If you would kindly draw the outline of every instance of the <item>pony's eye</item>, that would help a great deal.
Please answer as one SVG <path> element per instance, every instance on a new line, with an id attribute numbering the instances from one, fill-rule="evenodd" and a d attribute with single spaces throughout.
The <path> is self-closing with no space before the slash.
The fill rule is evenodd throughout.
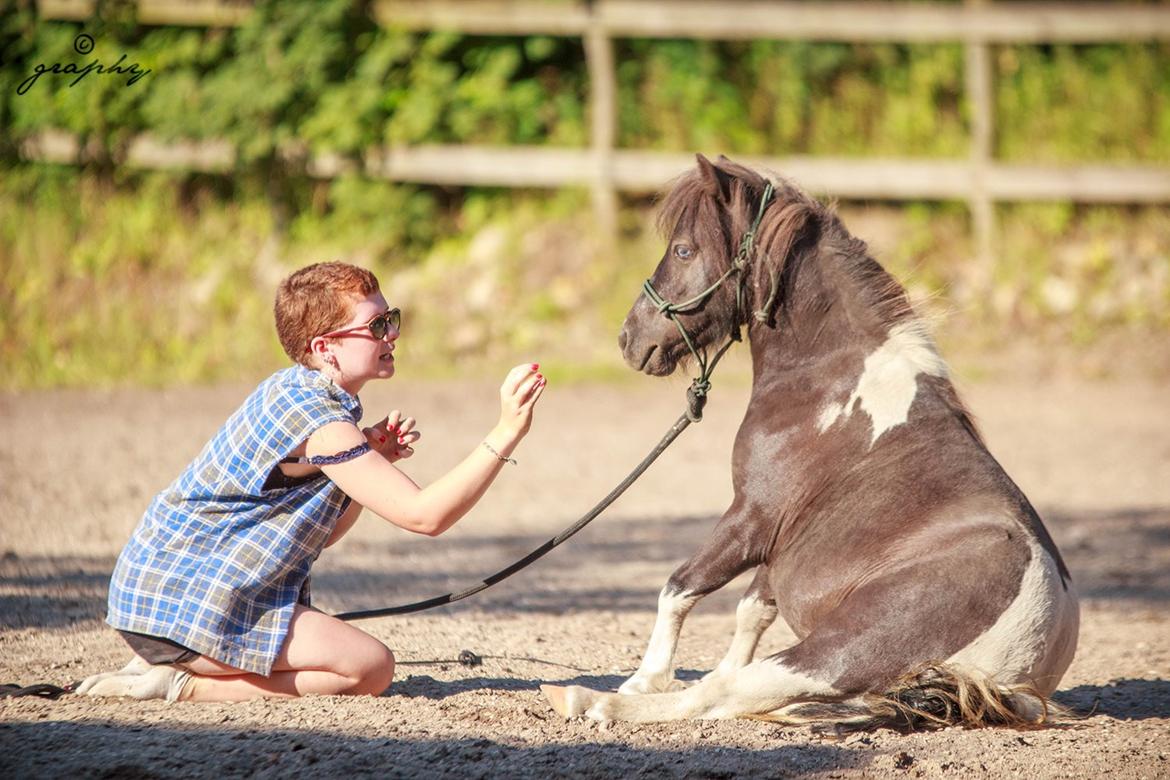
<path id="1" fill-rule="evenodd" d="M 690 259 L 693 253 L 692 248 L 685 244 L 676 244 L 673 251 L 676 257 L 683 260 Z"/>

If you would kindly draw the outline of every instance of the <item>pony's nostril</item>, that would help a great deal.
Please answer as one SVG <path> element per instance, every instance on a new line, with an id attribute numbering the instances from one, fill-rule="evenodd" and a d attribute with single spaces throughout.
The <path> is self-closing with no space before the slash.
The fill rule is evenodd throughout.
<path id="1" fill-rule="evenodd" d="M 627 331 L 623 328 L 619 334 L 618 339 L 619 348 L 623 351 L 625 350 L 628 339 L 628 335 Z"/>

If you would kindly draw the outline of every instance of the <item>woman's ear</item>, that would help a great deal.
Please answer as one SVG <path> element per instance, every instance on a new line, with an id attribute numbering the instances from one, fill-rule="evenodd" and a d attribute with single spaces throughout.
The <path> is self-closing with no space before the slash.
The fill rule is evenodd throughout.
<path id="1" fill-rule="evenodd" d="M 311 339 L 308 350 L 311 358 L 318 366 L 322 366 L 330 362 L 331 354 L 327 340 L 319 336 Z"/>

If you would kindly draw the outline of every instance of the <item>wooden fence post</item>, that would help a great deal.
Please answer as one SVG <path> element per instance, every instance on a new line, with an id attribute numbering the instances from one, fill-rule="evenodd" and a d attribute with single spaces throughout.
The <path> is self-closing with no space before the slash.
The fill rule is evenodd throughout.
<path id="1" fill-rule="evenodd" d="M 968 201 L 971 218 L 974 253 L 974 268 L 965 278 L 969 287 L 966 293 L 977 298 L 988 292 L 994 277 L 996 234 L 995 205 L 989 190 L 988 179 L 994 155 L 994 94 L 990 45 L 985 36 L 971 25 L 965 43 L 965 84 L 971 115 L 971 139 L 969 153 L 969 161 L 971 168 L 971 188 Z M 987 5 L 986 0 L 964 0 L 965 9 L 972 12 Z"/>
<path id="2" fill-rule="evenodd" d="M 616 80 L 612 41 L 594 5 L 589 7 L 589 22 L 583 39 L 590 85 L 591 134 L 591 148 L 593 160 L 592 197 L 596 219 L 604 241 L 615 247 L 617 242 L 617 197 L 613 173 L 613 162 L 616 137 Z"/>

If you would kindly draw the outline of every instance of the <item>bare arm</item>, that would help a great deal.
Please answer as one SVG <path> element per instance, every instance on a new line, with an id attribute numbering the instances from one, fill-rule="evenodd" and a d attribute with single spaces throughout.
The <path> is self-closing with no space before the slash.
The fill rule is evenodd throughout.
<path id="1" fill-rule="evenodd" d="M 420 487 L 377 452 L 372 451 L 345 463 L 321 467 L 322 471 L 358 504 L 406 530 L 433 536 L 443 533 L 462 517 L 482 496 L 504 464 L 484 446 L 478 446 L 449 472 L 425 488 Z M 533 409 L 545 386 L 544 378 L 535 373 L 536 365 L 526 364 L 510 371 L 501 388 L 501 419 L 483 440 L 502 456 L 508 457 L 530 427 Z M 322 427 L 309 438 L 307 448 L 308 455 L 327 455 L 344 451 L 365 441 L 365 435 L 351 423 L 335 422 Z"/>
<path id="2" fill-rule="evenodd" d="M 419 439 L 420 433 L 414 429 L 415 421 L 413 417 L 403 418 L 399 410 L 394 410 L 385 418 L 371 427 L 363 428 L 362 432 L 373 451 L 379 454 L 391 463 L 412 456 L 414 451 L 411 445 Z M 337 522 L 324 547 L 331 546 L 340 540 L 353 526 L 364 508 L 361 504 L 351 498 L 349 505 Z"/>

